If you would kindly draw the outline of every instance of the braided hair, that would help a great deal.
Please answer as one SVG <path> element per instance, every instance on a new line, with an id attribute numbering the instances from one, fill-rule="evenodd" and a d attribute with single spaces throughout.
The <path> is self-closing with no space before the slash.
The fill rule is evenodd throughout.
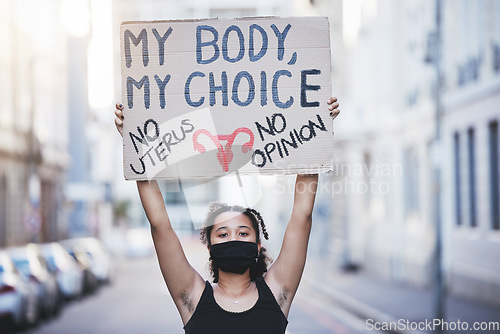
<path id="1" fill-rule="evenodd" d="M 225 203 L 217 202 L 212 202 L 210 205 L 209 211 L 204 222 L 204 227 L 200 233 L 200 238 L 203 243 L 211 247 L 211 235 L 216 217 L 225 212 L 239 212 L 248 217 L 249 218 L 256 233 L 256 242 L 258 243 L 260 240 L 261 231 L 263 236 L 267 241 L 269 238 L 264 221 L 260 213 L 256 210 L 252 208 L 247 208 L 237 205 L 231 206 Z M 251 281 L 255 281 L 256 278 L 261 277 L 267 270 L 267 266 L 271 259 L 267 256 L 265 247 L 261 247 L 258 256 L 257 261 L 250 266 L 250 275 Z M 213 277 L 213 282 L 216 283 L 219 281 L 219 267 L 210 259 L 210 270 Z"/>

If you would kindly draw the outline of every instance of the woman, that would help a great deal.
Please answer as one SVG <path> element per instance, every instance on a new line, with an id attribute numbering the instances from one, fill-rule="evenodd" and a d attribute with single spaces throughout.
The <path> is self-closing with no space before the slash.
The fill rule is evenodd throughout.
<path id="1" fill-rule="evenodd" d="M 268 270 L 266 257 L 260 238 L 261 233 L 267 239 L 264 221 L 257 210 L 217 203 L 211 206 L 202 234 L 202 240 L 207 244 L 214 278 L 213 285 L 206 281 L 200 275 L 188 262 L 178 238 L 170 223 L 162 195 L 156 181 L 136 181 L 141 201 L 151 226 L 152 235 L 161 270 L 168 289 L 180 314 L 186 333 L 242 333 L 284 333 L 291 304 L 300 282 L 306 259 L 307 247 L 311 228 L 313 207 L 317 188 L 318 175 L 297 175 L 293 209 L 284 237 L 280 253 Z M 123 106 L 117 103 L 115 124 L 119 132 L 123 135 Z M 335 118 L 340 112 L 336 98 L 332 97 L 328 101 L 331 118 Z"/>

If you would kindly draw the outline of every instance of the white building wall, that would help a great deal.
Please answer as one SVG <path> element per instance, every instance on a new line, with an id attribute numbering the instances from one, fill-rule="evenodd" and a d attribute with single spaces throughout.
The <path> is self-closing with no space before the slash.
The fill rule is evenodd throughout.
<path id="1" fill-rule="evenodd" d="M 349 73 L 345 76 L 347 87 L 346 99 L 341 101 L 344 110 L 349 110 L 338 119 L 338 141 L 349 153 L 341 158 L 342 163 L 354 166 L 360 163 L 365 170 L 364 177 L 354 180 L 361 189 L 371 181 L 376 188 L 363 194 L 352 194 L 345 190 L 349 224 L 354 225 L 350 229 L 357 232 L 349 236 L 354 262 L 365 266 L 379 276 L 426 285 L 429 258 L 432 251 L 432 230 L 429 220 L 429 199 L 424 195 L 429 193 L 429 178 L 428 145 L 432 135 L 432 106 L 429 85 L 421 82 L 431 74 L 424 64 L 424 53 L 423 37 L 429 16 L 421 2 L 379 1 L 375 4 L 366 2 L 359 8 L 345 10 L 344 20 L 352 22 L 353 16 L 358 15 L 361 21 L 354 38 L 345 40 L 349 57 Z M 345 6 L 353 7 L 352 3 L 344 2 Z"/>
<path id="2" fill-rule="evenodd" d="M 500 122 L 500 71 L 495 68 L 495 56 L 498 65 L 498 56 L 494 51 L 500 36 L 498 25 L 500 18 L 500 4 L 495 1 L 464 1 L 460 11 L 448 0 L 445 4 L 445 12 L 450 13 L 450 21 L 445 21 L 446 39 L 454 41 L 457 52 L 450 49 L 445 55 L 447 86 L 446 84 L 444 127 L 443 133 L 447 158 L 444 162 L 447 170 L 452 172 L 446 175 L 445 206 L 445 223 L 451 235 L 449 275 L 451 289 L 454 293 L 497 304 L 500 299 L 500 264 L 497 259 L 500 252 L 500 231 L 491 229 L 491 188 L 488 123 L 492 121 Z M 477 213 L 477 227 L 471 226 L 471 191 L 469 183 L 469 153 L 467 139 L 468 129 L 473 129 L 475 138 L 474 149 L 475 205 Z M 454 137 L 457 132 L 460 139 L 460 185 L 455 184 Z M 458 185 L 462 194 L 460 199 L 462 219 L 461 224 L 457 224 L 457 206 L 455 198 Z M 468 38 L 462 39 L 452 33 L 455 28 Z M 460 21 L 466 19 L 469 23 L 467 29 L 461 27 Z"/>
<path id="3" fill-rule="evenodd" d="M 337 121 L 337 143 L 341 147 L 339 163 L 355 165 L 365 155 L 371 164 L 389 165 L 394 169 L 389 177 L 374 177 L 380 182 L 387 182 L 388 191 L 381 194 L 373 193 L 366 195 L 343 193 L 344 199 L 333 199 L 344 204 L 334 216 L 332 224 L 342 224 L 342 219 L 355 227 L 349 229 L 358 233 L 346 237 L 352 261 L 381 277 L 422 286 L 431 284 L 432 254 L 435 244 L 435 230 L 432 174 L 433 162 L 432 141 L 434 137 L 435 117 L 434 88 L 436 83 L 433 65 L 425 61 L 428 54 L 428 35 L 434 30 L 435 2 L 378 0 L 374 11 L 372 2 L 364 1 L 360 7 L 353 9 L 361 18 L 361 23 L 355 34 L 346 39 L 349 72 L 345 77 L 347 86 L 345 99 L 340 101 L 345 111 Z M 499 45 L 500 3 L 493 1 L 444 1 L 442 7 L 443 56 L 442 65 L 444 80 L 442 88 L 443 108 L 441 146 L 437 154 L 442 173 L 441 195 L 444 262 L 448 283 L 452 292 L 494 304 L 498 303 L 500 269 L 497 259 L 500 252 L 500 233 L 491 229 L 491 209 L 488 122 L 500 119 L 499 55 L 495 53 L 495 45 Z M 470 209 L 468 171 L 467 132 L 470 127 L 475 129 L 475 183 L 477 227 L 470 227 Z M 461 157 L 461 208 L 464 219 L 461 226 L 456 225 L 454 162 L 454 135 L 457 130 L 460 135 Z M 346 10 L 344 20 L 353 20 L 353 14 Z M 367 182 L 361 178 L 354 182 Z"/>

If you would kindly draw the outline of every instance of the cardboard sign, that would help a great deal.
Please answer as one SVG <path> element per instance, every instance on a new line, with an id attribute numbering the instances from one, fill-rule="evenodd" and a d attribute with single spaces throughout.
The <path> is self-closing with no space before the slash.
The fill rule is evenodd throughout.
<path id="1" fill-rule="evenodd" d="M 331 96 L 330 67 L 331 58 L 328 19 L 323 17 L 295 18 L 264 17 L 266 18 L 188 20 L 182 21 L 124 22 L 121 26 L 122 95 L 125 119 L 123 135 L 125 179 L 132 180 L 172 178 L 216 177 L 237 171 L 241 174 L 280 174 L 313 173 L 331 169 L 332 151 L 332 124 L 326 101 Z"/>

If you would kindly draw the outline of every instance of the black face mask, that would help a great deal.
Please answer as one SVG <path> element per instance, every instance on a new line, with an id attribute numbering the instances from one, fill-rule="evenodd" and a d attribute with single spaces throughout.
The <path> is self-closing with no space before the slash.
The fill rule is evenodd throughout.
<path id="1" fill-rule="evenodd" d="M 258 250 L 257 243 L 253 242 L 237 241 L 230 241 L 217 244 L 211 245 L 210 250 L 210 254 L 211 258 L 214 262 L 222 271 L 241 274 L 245 272 L 255 260 L 258 256 Z"/>

